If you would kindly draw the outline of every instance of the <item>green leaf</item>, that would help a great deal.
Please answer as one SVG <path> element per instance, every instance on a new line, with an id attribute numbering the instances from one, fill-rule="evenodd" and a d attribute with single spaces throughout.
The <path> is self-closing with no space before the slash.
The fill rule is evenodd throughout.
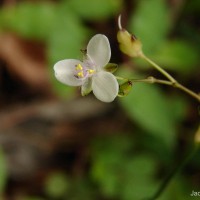
<path id="1" fill-rule="evenodd" d="M 155 172 L 156 168 L 156 164 L 154 159 L 150 156 L 148 155 L 142 154 L 136 156 L 132 159 L 128 161 L 124 167 L 125 174 L 126 180 L 122 187 L 122 194 L 123 200 L 138 199 L 143 199 L 152 195 L 155 190 L 157 185 L 154 179 L 153 179 Z"/>
<path id="2" fill-rule="evenodd" d="M 82 24 L 79 18 L 75 15 L 66 7 L 62 7 L 62 3 L 59 7 L 59 12 L 57 13 L 56 20 L 59 23 L 55 23 L 49 39 L 47 42 L 48 42 L 49 51 L 48 54 L 50 62 L 51 63 L 55 63 L 55 62 L 63 59 L 72 58 L 78 59 L 78 58 L 82 59 L 80 50 L 84 48 L 87 45 L 83 45 L 87 38 L 89 41 L 88 36 L 88 32 Z"/>
<path id="3" fill-rule="evenodd" d="M 113 197 L 117 196 L 122 192 L 118 189 L 122 187 L 121 186 L 125 181 L 120 178 L 123 174 L 119 173 L 124 171 L 124 167 L 126 164 L 127 159 L 128 161 L 128 153 L 133 145 L 133 141 L 130 140 L 130 138 L 124 135 L 116 135 L 116 134 L 111 137 L 97 138 L 96 141 L 93 141 L 92 148 L 92 166 L 91 173 L 93 180 L 97 182 L 103 192 L 103 194 L 109 197 Z"/>
<path id="4" fill-rule="evenodd" d="M 6 161 L 4 157 L 4 155 L 1 149 L 0 151 L 0 194 L 3 193 L 7 179 L 7 172 Z"/>
<path id="5" fill-rule="evenodd" d="M 131 118 L 135 121 L 145 130 L 154 136 L 159 138 L 163 140 L 168 147 L 172 148 L 174 144 L 176 131 L 175 126 L 174 111 L 171 110 L 169 101 L 167 100 L 167 96 L 164 95 L 156 85 L 151 85 L 139 83 L 134 85 L 132 92 L 125 98 L 121 99 L 121 103 L 124 108 Z"/>
<path id="6" fill-rule="evenodd" d="M 159 199 L 160 200 L 167 200 L 171 199 L 182 200 L 190 200 L 196 197 L 194 196 L 190 196 L 191 192 L 196 189 L 190 185 L 189 186 L 188 180 L 187 180 L 182 177 L 178 176 L 177 178 L 172 181 L 163 193 Z M 199 191 L 198 189 L 195 191 Z"/>
<path id="7" fill-rule="evenodd" d="M 120 136 L 112 136 L 112 139 L 104 138 L 99 139 L 93 143 L 94 147 L 92 155 L 92 176 L 99 186 L 101 190 L 106 197 L 113 198 L 117 197 L 124 200 L 139 199 L 145 197 L 152 192 L 155 188 L 155 181 L 154 183 L 153 178 L 155 171 L 155 160 L 148 155 L 143 154 L 141 155 L 136 155 L 130 152 L 133 147 L 133 143 L 130 139 L 130 137 Z"/>
<path id="8" fill-rule="evenodd" d="M 66 3 L 71 7 L 73 11 L 82 17 L 88 19 L 88 20 L 101 19 L 105 18 L 112 15 L 116 14 L 119 10 L 121 8 L 122 2 L 121 0 L 80 0 L 66 0 Z"/>
<path id="9" fill-rule="evenodd" d="M 143 45 L 144 53 L 149 54 L 156 51 L 161 43 L 165 40 L 167 34 L 168 34 L 170 27 L 170 22 L 169 11 L 167 7 L 166 2 L 165 0 L 140 0 L 142 1 L 138 1 L 138 4 L 136 10 L 131 17 L 130 26 L 130 31 L 136 35 L 141 41 Z"/>
<path id="10" fill-rule="evenodd" d="M 177 40 L 173 40 L 175 41 L 169 41 L 165 43 L 161 46 L 159 51 L 158 51 L 154 57 L 154 60 L 159 64 L 165 68 L 185 74 L 193 72 L 198 67 L 199 55 L 197 50 L 191 45 L 185 41 Z"/>
<path id="11" fill-rule="evenodd" d="M 64 174 L 60 173 L 53 173 L 55 174 L 50 175 L 47 180 L 46 182 L 45 189 L 46 193 L 49 197 L 56 198 L 60 198 L 65 196 L 69 189 L 69 183 L 67 178 Z"/>
<path id="12" fill-rule="evenodd" d="M 52 25 L 54 21 L 56 14 L 56 10 L 54 5 L 46 2 L 38 3 L 23 2 L 18 4 L 16 5 L 18 6 L 5 8 L 1 11 L 1 23 L 2 21 L 1 27 L 14 31 L 24 37 L 29 38 L 45 39 L 48 37 L 52 30 Z"/>
<path id="13" fill-rule="evenodd" d="M 88 178 L 84 176 L 79 177 L 81 176 L 71 179 L 70 183 L 72 186 L 69 193 L 65 199 L 76 200 L 89 200 L 96 199 L 96 191 L 94 185 L 87 179 Z"/>

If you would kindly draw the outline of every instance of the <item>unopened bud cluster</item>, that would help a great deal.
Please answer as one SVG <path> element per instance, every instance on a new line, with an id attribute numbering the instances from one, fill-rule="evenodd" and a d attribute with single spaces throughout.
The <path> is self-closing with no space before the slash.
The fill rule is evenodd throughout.
<path id="1" fill-rule="evenodd" d="M 138 39 L 133 35 L 129 33 L 126 29 L 122 28 L 121 23 L 121 16 L 119 16 L 118 21 L 119 30 L 117 34 L 117 39 L 119 43 L 120 50 L 125 54 L 131 57 L 139 57 L 142 53 L 142 45 L 139 39 Z"/>

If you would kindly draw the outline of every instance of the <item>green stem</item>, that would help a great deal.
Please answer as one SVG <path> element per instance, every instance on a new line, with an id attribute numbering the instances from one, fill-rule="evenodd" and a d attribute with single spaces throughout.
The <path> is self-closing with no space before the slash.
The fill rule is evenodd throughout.
<path id="1" fill-rule="evenodd" d="M 195 145 L 194 149 L 191 152 L 180 164 L 171 171 L 161 184 L 160 186 L 154 195 L 150 198 L 146 199 L 147 200 L 155 200 L 159 198 L 163 192 L 167 187 L 172 179 L 191 159 L 195 154 L 196 153 L 198 149 L 198 145 Z"/>
<path id="2" fill-rule="evenodd" d="M 153 77 L 149 77 L 145 79 L 137 79 L 129 78 L 129 79 L 127 78 L 116 76 L 115 75 L 116 79 L 124 81 L 140 82 L 147 83 L 153 83 L 151 84 L 156 83 L 158 83 L 167 85 L 171 85 L 173 84 L 169 81 L 158 79 L 157 79 Z"/>
<path id="3" fill-rule="evenodd" d="M 130 80 L 132 79 L 128 79 L 123 77 L 115 76 L 115 78 L 119 80 L 126 81 Z"/>
<path id="4" fill-rule="evenodd" d="M 157 79 L 153 77 L 149 77 L 146 79 L 129 79 L 117 76 L 116 77 L 117 79 L 125 81 L 129 81 L 129 80 L 134 82 L 138 82 L 151 83 L 151 84 L 155 83 L 167 85 L 177 88 L 183 91 L 199 101 L 200 103 L 200 95 L 199 95 L 191 90 L 182 85 L 176 81 L 177 82 L 173 82 L 165 80 Z"/>
<path id="5" fill-rule="evenodd" d="M 173 84 L 169 81 L 158 79 L 157 79 L 153 77 L 149 77 L 145 79 L 129 79 L 134 82 L 138 82 L 151 83 L 151 84 L 156 83 L 167 85 L 171 85 Z"/>
<path id="6" fill-rule="evenodd" d="M 176 81 L 177 82 L 173 82 L 164 80 L 157 79 L 153 77 L 149 77 L 146 81 L 145 78 L 143 82 L 156 83 L 162 84 L 169 85 L 173 87 L 177 88 L 183 91 L 199 101 L 200 103 L 200 95 L 199 95 L 191 90 L 182 85 Z"/>
<path id="7" fill-rule="evenodd" d="M 192 91 L 184 86 L 177 82 L 173 84 L 172 85 L 172 86 L 177 88 L 183 91 L 191 96 L 196 99 L 200 102 L 200 95 Z"/>
<path id="8" fill-rule="evenodd" d="M 152 65 L 152 66 L 156 69 L 161 73 L 172 82 L 175 83 L 177 82 L 171 75 L 158 65 L 142 53 L 140 55 L 141 59 L 142 58 Z"/>

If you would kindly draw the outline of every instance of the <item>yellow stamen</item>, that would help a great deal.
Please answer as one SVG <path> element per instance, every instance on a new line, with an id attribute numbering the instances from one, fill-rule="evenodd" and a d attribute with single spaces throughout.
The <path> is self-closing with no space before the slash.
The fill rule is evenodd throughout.
<path id="1" fill-rule="evenodd" d="M 79 72 L 77 73 L 78 77 L 83 78 L 84 77 L 83 72 L 82 70 L 81 72 Z"/>
<path id="2" fill-rule="evenodd" d="M 76 70 L 83 70 L 83 66 L 82 68 L 81 64 L 79 64 L 76 66 Z"/>
<path id="3" fill-rule="evenodd" d="M 94 70 L 90 70 L 92 69 L 88 70 L 89 74 L 92 74 L 96 71 Z"/>

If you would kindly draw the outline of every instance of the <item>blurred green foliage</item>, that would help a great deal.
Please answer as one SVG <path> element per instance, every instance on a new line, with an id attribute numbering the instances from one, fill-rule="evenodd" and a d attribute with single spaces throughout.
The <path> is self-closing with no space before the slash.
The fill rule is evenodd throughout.
<path id="1" fill-rule="evenodd" d="M 132 13 L 132 15 L 130 19 L 130 31 L 140 38 L 143 44 L 144 51 L 145 53 L 150 54 L 154 51 L 158 50 L 158 45 L 162 44 L 166 39 L 167 34 L 169 33 L 171 24 L 170 22 L 169 11 L 167 7 L 167 2 L 164 0 L 142 0 L 137 2 L 138 3 L 136 11 Z"/>
<path id="2" fill-rule="evenodd" d="M 149 155 L 143 154 L 137 155 L 134 149 L 134 142 L 130 141 L 130 137 L 122 136 L 118 135 L 117 137 L 112 137 L 105 139 L 100 138 L 92 144 L 94 145 L 93 152 L 93 166 L 91 172 L 94 179 L 99 185 L 103 193 L 108 197 L 120 197 L 120 199 L 128 200 L 129 199 L 138 199 L 146 197 L 146 193 L 150 195 L 155 188 L 155 185 L 153 177 L 156 167 L 154 158 Z M 130 154 L 132 158 L 130 160 Z"/>
<path id="3" fill-rule="evenodd" d="M 197 51 L 196 42 L 194 44 L 187 40 L 180 37 L 178 38 L 169 39 L 170 32 L 173 30 L 173 26 L 175 22 L 174 19 L 166 0 L 142 0 L 138 2 L 136 11 L 132 13 L 130 21 L 130 31 L 136 35 L 142 41 L 144 53 L 149 56 L 153 59 L 164 68 L 184 74 L 189 72 L 192 73 L 197 69 L 199 60 L 198 59 L 199 52 Z M 197 1 L 193 1 L 194 5 Z M 199 4 L 197 3 L 199 9 Z"/>
<path id="4" fill-rule="evenodd" d="M 188 42 L 181 40 L 175 39 L 177 40 L 171 41 L 166 41 L 160 48 L 156 55 L 153 56 L 154 60 L 158 63 L 159 63 L 167 69 L 169 69 L 173 71 L 175 71 L 184 75 L 192 74 L 198 67 L 199 58 L 199 54 L 196 48 Z"/>
<path id="5" fill-rule="evenodd" d="M 69 183 L 67 177 L 66 178 L 65 174 L 61 173 L 55 173 L 51 175 L 50 174 L 46 181 L 45 191 L 46 191 L 47 196 L 55 198 L 61 198 L 65 196 L 68 191 L 69 187 Z"/>
<path id="6" fill-rule="evenodd" d="M 151 85 L 134 83 L 133 87 L 133 91 L 125 98 L 121 99 L 122 105 L 126 111 L 130 116 L 132 118 L 145 130 L 150 134 L 161 139 L 164 144 L 170 149 L 172 150 L 175 144 L 176 138 L 176 128 L 177 122 L 180 122 L 184 117 L 186 104 L 184 100 L 174 97 L 169 99 L 160 89 L 157 85 Z"/>
<path id="7" fill-rule="evenodd" d="M 95 199 L 94 192 L 90 183 L 85 179 L 81 178 L 73 179 L 69 177 L 67 177 L 65 173 L 57 172 L 53 172 L 55 173 L 50 174 L 46 181 L 45 188 L 46 194 L 51 200 L 51 198 L 56 199 L 62 199 L 81 200 Z"/>
<path id="8" fill-rule="evenodd" d="M 52 30 L 52 24 L 54 24 L 56 13 L 56 7 L 51 4 L 43 2 L 41 3 L 35 3 L 25 2 L 23 3 L 17 4 L 16 7 L 10 7 L 6 8 L 1 11 L 1 28 L 7 29 L 15 32 L 26 38 L 43 39 L 48 38 Z"/>
<path id="9" fill-rule="evenodd" d="M 0 150 L 0 195 L 2 194 L 5 188 L 7 180 L 7 167 L 5 158 L 2 150 Z"/>
<path id="10" fill-rule="evenodd" d="M 93 0 L 95 1 L 87 0 L 65 0 L 66 2 L 73 10 L 78 16 L 89 20 L 93 19 L 94 20 L 100 20 L 105 19 L 117 13 L 121 7 L 122 5 L 122 0 Z"/>

